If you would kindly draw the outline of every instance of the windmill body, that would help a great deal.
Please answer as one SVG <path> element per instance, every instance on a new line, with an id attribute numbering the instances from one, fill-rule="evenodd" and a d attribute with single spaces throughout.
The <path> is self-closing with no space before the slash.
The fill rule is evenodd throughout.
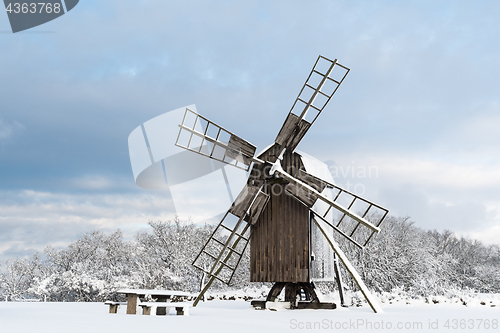
<path id="1" fill-rule="evenodd" d="M 291 308 L 335 308 L 334 303 L 320 303 L 314 290 L 313 271 L 315 257 L 312 250 L 318 239 L 312 235 L 322 234 L 321 239 L 340 260 L 356 282 L 374 311 L 381 312 L 380 307 L 366 287 L 333 236 L 343 237 L 356 247 L 364 248 L 380 228 L 388 210 L 351 192 L 341 188 L 315 170 L 323 164 L 296 151 L 297 146 L 331 99 L 349 72 L 348 68 L 323 56 L 319 56 L 282 126 L 273 144 L 256 156 L 256 147 L 187 107 L 174 145 L 195 153 L 249 172 L 248 180 L 192 264 L 209 277 L 193 305 L 198 303 L 213 282 L 217 280 L 229 284 L 249 243 L 250 245 L 250 281 L 255 282 L 275 282 L 266 301 L 274 301 L 280 292 L 285 288 L 285 300 L 290 302 Z M 341 279 L 336 265 L 337 282 Z M 265 306 L 264 302 L 253 305 Z"/>
<path id="2" fill-rule="evenodd" d="M 263 190 L 269 197 L 269 201 L 251 230 L 250 257 L 250 276 L 251 282 L 310 282 L 309 266 L 310 254 L 309 244 L 310 236 L 309 209 L 297 199 L 288 193 L 286 188 L 290 183 L 280 178 L 268 181 Z M 282 164 L 284 170 L 303 169 L 304 166 L 298 153 L 284 153 Z M 275 145 L 258 157 L 267 161 L 268 156 L 277 154 Z"/>

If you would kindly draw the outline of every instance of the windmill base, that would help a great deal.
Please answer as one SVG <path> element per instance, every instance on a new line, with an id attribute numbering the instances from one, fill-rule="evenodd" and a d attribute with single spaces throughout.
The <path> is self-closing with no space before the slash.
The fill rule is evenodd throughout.
<path id="1" fill-rule="evenodd" d="M 285 287 L 285 302 L 290 302 L 290 309 L 336 309 L 336 303 L 323 303 L 319 301 L 314 289 L 314 284 L 302 282 L 297 283 L 291 282 L 276 282 L 271 289 L 266 300 L 252 300 L 251 305 L 255 308 L 266 309 L 266 302 L 274 302 L 283 289 Z"/>

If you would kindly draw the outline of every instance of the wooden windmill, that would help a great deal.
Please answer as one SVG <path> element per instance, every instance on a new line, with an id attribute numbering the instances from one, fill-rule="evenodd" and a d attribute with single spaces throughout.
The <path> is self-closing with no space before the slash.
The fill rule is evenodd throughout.
<path id="1" fill-rule="evenodd" d="M 319 56 L 289 113 L 273 144 L 256 156 L 256 147 L 250 143 L 187 108 L 175 145 L 250 172 L 247 182 L 192 264 L 207 274 L 208 279 L 195 302 L 195 306 L 215 279 L 229 284 L 249 242 L 250 244 L 250 277 L 252 282 L 275 282 L 266 300 L 273 301 L 285 288 L 285 300 L 290 301 L 293 308 L 336 308 L 333 303 L 320 303 L 314 290 L 311 273 L 314 258 L 311 249 L 311 234 L 314 227 L 322 233 L 326 242 L 354 279 L 375 313 L 382 311 L 334 238 L 334 233 L 344 237 L 357 247 L 364 248 L 375 233 L 380 231 L 380 225 L 389 211 L 320 177 L 303 154 L 294 150 L 335 93 L 349 72 L 348 68 L 323 56 Z M 338 283 L 339 280 L 338 266 L 334 265 Z M 350 199 L 341 203 L 341 197 Z"/>

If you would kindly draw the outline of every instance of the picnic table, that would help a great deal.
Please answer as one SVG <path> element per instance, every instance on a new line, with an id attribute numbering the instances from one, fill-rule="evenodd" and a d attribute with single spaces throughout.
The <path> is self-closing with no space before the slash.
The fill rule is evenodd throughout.
<path id="1" fill-rule="evenodd" d="M 117 293 L 126 294 L 127 300 L 127 314 L 136 314 L 138 305 L 140 305 L 139 300 L 141 298 L 150 297 L 156 301 L 154 302 L 160 302 L 167 303 L 171 301 L 173 297 L 187 297 L 191 295 L 185 292 L 172 290 L 160 290 L 138 289 L 122 289 L 117 291 Z M 167 313 L 168 307 L 158 307 L 156 314 L 161 315 L 166 315 Z"/>

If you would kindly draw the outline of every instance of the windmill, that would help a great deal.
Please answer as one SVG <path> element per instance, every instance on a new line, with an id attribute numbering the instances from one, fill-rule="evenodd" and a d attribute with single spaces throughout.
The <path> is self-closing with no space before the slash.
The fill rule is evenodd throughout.
<path id="1" fill-rule="evenodd" d="M 186 208 L 186 196 L 178 189 L 185 187 L 184 182 L 199 195 L 203 185 L 207 192 L 200 202 L 217 197 L 209 203 L 226 202 L 228 206 L 216 208 L 217 214 L 229 207 L 192 264 L 201 270 L 207 279 L 194 303 L 195 307 L 214 281 L 230 283 L 248 245 L 250 244 L 250 282 L 275 282 L 265 301 L 252 301 L 253 306 L 264 308 L 267 301 L 274 301 L 285 288 L 285 298 L 292 308 L 336 308 L 334 303 L 321 303 L 316 295 L 314 281 L 326 278 L 325 270 L 337 281 L 342 306 L 344 302 L 338 259 L 342 262 L 347 272 L 351 275 L 373 310 L 381 313 L 380 306 L 370 293 L 337 241 L 342 240 L 349 247 L 365 248 L 372 238 L 378 232 L 388 210 L 350 191 L 335 185 L 326 165 L 310 156 L 297 150 L 297 146 L 333 96 L 349 72 L 349 68 L 319 55 L 274 142 L 261 153 L 256 154 L 256 147 L 252 144 L 197 113 L 194 105 L 172 111 L 154 118 L 137 127 L 129 136 L 129 151 L 136 185 L 145 188 L 169 188 L 177 210 L 182 205 Z M 239 169 L 238 186 L 234 186 L 234 179 L 233 167 Z"/>
<path id="2" fill-rule="evenodd" d="M 248 180 L 211 235 L 192 264 L 203 271 L 208 280 L 204 285 L 194 304 L 196 306 L 215 279 L 229 285 L 249 243 L 250 245 L 250 278 L 252 282 L 274 282 L 266 301 L 274 301 L 285 288 L 285 301 L 289 301 L 292 308 L 336 308 L 334 303 L 321 303 L 318 299 L 312 279 L 312 272 L 315 265 L 312 240 L 314 235 L 320 234 L 322 240 L 334 253 L 333 264 L 343 304 L 342 286 L 337 261 L 337 257 L 351 275 L 375 313 L 382 311 L 376 299 L 372 296 L 334 237 L 343 237 L 352 245 L 363 249 L 379 230 L 388 210 L 336 185 L 316 170 L 323 165 L 306 154 L 296 151 L 297 146 L 321 113 L 344 80 L 350 70 L 334 60 L 319 56 L 291 109 L 274 142 L 258 155 L 254 145 L 195 112 L 188 107 L 185 111 L 175 145 L 198 154 L 249 172 Z M 255 302 L 254 306 L 265 306 L 264 302 Z"/>

